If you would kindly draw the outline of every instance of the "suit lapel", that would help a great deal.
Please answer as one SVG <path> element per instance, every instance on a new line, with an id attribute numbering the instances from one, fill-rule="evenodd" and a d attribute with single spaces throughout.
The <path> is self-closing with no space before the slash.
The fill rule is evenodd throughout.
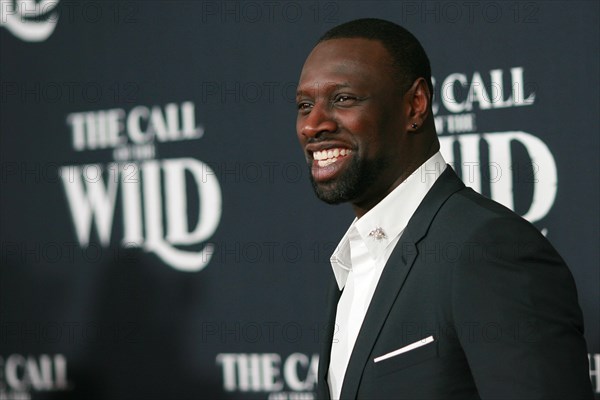
<path id="1" fill-rule="evenodd" d="M 408 223 L 399 241 L 385 266 L 366 314 L 349 361 L 342 387 L 341 398 L 346 399 L 353 399 L 357 397 L 358 390 L 363 371 L 369 361 L 369 357 L 381 330 L 394 303 L 418 255 L 416 245 L 426 234 L 435 215 L 444 202 L 454 193 L 465 187 L 449 165 L 425 197 Z"/>
<path id="2" fill-rule="evenodd" d="M 329 318 L 327 326 L 325 327 L 326 331 L 325 336 L 321 342 L 318 369 L 318 399 L 330 399 L 331 395 L 330 395 L 327 377 L 330 361 L 330 354 L 333 337 L 335 329 L 335 323 L 337 307 L 337 304 L 341 295 L 341 291 L 338 288 L 336 280 L 332 279 L 330 284 L 327 303 L 328 310 L 326 311 Z"/>

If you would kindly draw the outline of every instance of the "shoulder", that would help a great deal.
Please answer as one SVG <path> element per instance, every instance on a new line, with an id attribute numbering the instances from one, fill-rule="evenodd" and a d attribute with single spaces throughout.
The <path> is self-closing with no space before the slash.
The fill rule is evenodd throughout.
<path id="1" fill-rule="evenodd" d="M 470 188 L 466 187 L 451 195 L 440 209 L 433 222 L 432 227 L 445 231 L 457 238 L 486 238 L 499 240 L 503 238 L 513 240 L 540 240 L 547 243 L 546 239 L 534 225 L 503 205 L 480 194 Z"/>
<path id="2" fill-rule="evenodd" d="M 547 238 L 531 223 L 504 206 L 475 192 L 469 188 L 464 188 L 451 195 L 439 210 L 432 222 L 424 239 L 426 243 L 434 243 L 459 252 L 460 256 L 455 260 L 464 268 L 470 266 L 479 269 L 484 267 L 481 261 L 485 260 L 487 265 L 501 265 L 510 260 L 524 268 L 531 268 L 532 264 L 549 266 L 554 265 L 563 269 L 566 263 Z"/>

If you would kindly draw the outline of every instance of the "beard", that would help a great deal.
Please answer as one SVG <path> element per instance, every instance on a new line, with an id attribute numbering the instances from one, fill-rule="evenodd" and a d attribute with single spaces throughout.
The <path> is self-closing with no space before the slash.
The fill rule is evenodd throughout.
<path id="1" fill-rule="evenodd" d="M 339 177 L 323 183 L 316 183 L 311 171 L 311 163 L 308 164 L 309 172 L 309 176 L 316 196 L 321 200 L 329 204 L 338 204 L 352 201 L 359 198 L 367 192 L 369 188 L 375 182 L 377 177 L 385 167 L 386 163 L 384 160 L 380 159 L 372 161 L 361 159 L 357 156 L 353 156 L 346 170 Z"/>

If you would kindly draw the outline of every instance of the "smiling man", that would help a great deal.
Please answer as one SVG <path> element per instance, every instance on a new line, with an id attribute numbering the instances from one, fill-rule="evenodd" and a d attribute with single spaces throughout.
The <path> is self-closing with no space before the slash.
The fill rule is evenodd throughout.
<path id="1" fill-rule="evenodd" d="M 320 354 L 318 394 L 320 398 L 408 399 L 549 398 L 592 398 L 581 315 L 573 279 L 563 260 L 536 228 L 509 210 L 465 187 L 441 156 L 431 108 L 432 88 L 429 61 L 417 39 L 402 27 L 384 20 L 362 19 L 342 24 L 326 33 L 310 53 L 302 69 L 297 95 L 298 112 L 296 130 L 309 166 L 312 184 L 319 199 L 331 204 L 349 202 L 357 215 L 331 257 L 333 276 L 329 303 L 331 327 Z"/>

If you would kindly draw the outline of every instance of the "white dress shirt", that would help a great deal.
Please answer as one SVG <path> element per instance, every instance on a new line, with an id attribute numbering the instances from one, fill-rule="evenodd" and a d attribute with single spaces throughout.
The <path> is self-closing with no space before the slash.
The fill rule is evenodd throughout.
<path id="1" fill-rule="evenodd" d="M 328 376 L 328 382 L 332 399 L 339 399 L 346 370 L 356 339 L 384 267 L 408 222 L 427 193 L 447 166 L 441 154 L 437 152 L 374 207 L 359 219 L 355 219 L 339 243 L 330 260 L 339 289 L 344 289 L 338 303 Z"/>

